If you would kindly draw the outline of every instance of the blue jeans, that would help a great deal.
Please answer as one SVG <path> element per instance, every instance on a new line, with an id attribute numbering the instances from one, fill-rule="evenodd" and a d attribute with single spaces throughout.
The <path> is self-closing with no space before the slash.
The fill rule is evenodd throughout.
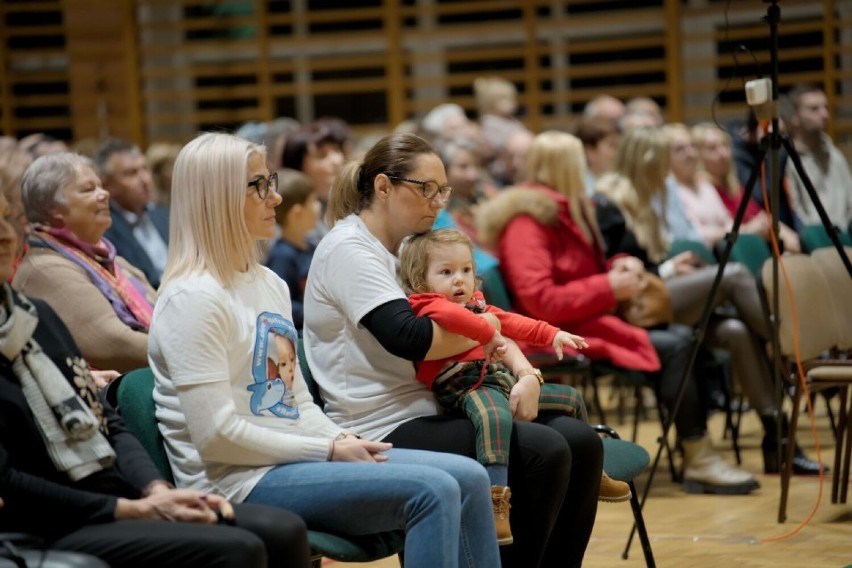
<path id="1" fill-rule="evenodd" d="M 489 479 L 484 468 L 472 459 L 447 453 L 400 449 L 390 449 L 387 463 L 307 462 L 280 465 L 269 471 L 257 484 L 245 502 L 279 506 L 300 515 L 311 529 L 354 535 L 370 534 L 394 530 L 405 530 L 405 568 L 475 567 L 492 568 L 500 565 L 491 501 Z"/>

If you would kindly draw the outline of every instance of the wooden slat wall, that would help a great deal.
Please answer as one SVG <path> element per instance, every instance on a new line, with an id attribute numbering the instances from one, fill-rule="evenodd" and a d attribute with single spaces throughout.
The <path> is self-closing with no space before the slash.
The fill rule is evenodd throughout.
<path id="1" fill-rule="evenodd" d="M 37 132 L 44 132 L 61 139 L 69 139 L 73 134 L 68 86 L 67 63 L 62 4 L 59 0 L 35 0 L 27 1 L 3 0 L 0 4 L 0 106 L 3 133 L 20 137 Z"/>
<path id="2" fill-rule="evenodd" d="M 303 121 L 322 115 L 339 114 L 360 131 L 389 128 L 404 120 L 418 118 L 435 105 L 447 101 L 459 103 L 475 116 L 472 81 L 480 75 L 499 75 L 517 84 L 525 120 L 532 129 L 569 126 L 585 102 L 603 91 L 624 98 L 637 95 L 651 96 L 663 104 L 668 120 L 694 122 L 715 116 L 721 121 L 745 116 L 741 78 L 729 79 L 735 71 L 732 54 L 737 44 L 747 46 L 754 55 L 738 52 L 739 70 L 748 79 L 769 71 L 768 26 L 762 20 L 769 5 L 759 0 L 634 0 L 352 0 L 343 3 L 314 0 L 110 0 L 26 1 L 2 0 L 2 15 L 34 6 L 47 11 L 89 4 L 116 12 L 108 19 L 125 24 L 103 39 L 103 51 L 125 70 L 112 69 L 117 91 L 135 84 L 133 95 L 111 101 L 106 122 L 110 131 L 125 133 L 143 143 L 154 140 L 185 141 L 201 128 L 232 128 L 245 121 L 291 116 Z M 852 2 L 845 0 L 784 0 L 780 29 L 782 89 L 801 81 L 824 83 L 834 118 L 830 132 L 847 151 L 852 148 Z M 5 74 L 0 81 L 2 124 L 6 132 L 18 133 L 56 123 L 73 130 L 73 136 L 90 135 L 105 118 L 41 116 L 25 120 L 15 117 L 21 105 L 57 103 L 89 115 L 105 95 L 92 91 L 97 83 L 73 71 L 93 62 L 91 51 L 71 48 L 84 38 L 86 9 L 77 8 L 77 17 L 46 28 L 67 36 L 69 50 L 53 50 L 66 59 L 49 70 L 27 69 L 29 79 L 61 75 L 72 93 L 49 93 L 54 98 L 21 100 L 14 89 L 23 79 L 19 59 L 32 56 L 9 46 L 9 34 L 39 33 L 40 27 L 4 27 L 0 31 Z"/>

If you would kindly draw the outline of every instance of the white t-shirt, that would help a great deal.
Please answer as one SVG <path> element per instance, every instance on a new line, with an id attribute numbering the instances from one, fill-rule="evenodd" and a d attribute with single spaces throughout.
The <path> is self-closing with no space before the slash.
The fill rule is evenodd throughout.
<path id="1" fill-rule="evenodd" d="M 315 251 L 307 281 L 304 303 L 305 311 L 304 337 L 308 362 L 325 402 L 324 411 L 338 424 L 369 439 L 380 440 L 401 424 L 416 417 L 438 414 L 438 407 L 430 390 L 415 379 L 414 363 L 390 354 L 368 330 L 359 325 L 360 320 L 373 309 L 392 300 L 408 299 L 396 279 L 398 260 L 370 232 L 358 216 L 351 215 L 337 223 L 323 239 Z"/>
<path id="2" fill-rule="evenodd" d="M 300 372 L 297 357 L 297 335 L 292 322 L 290 296 L 286 284 L 267 268 L 261 267 L 256 274 L 241 274 L 232 288 L 225 289 L 208 273 L 170 281 L 160 292 L 149 334 L 149 362 L 156 379 L 154 395 L 157 417 L 177 485 L 205 491 L 214 491 L 241 502 L 271 466 L 291 462 L 327 460 L 332 439 L 342 431 L 313 403 Z"/>

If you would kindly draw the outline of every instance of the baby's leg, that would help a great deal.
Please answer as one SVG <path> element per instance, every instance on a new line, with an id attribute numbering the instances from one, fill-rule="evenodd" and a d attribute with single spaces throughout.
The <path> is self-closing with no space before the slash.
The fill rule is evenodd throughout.
<path id="1" fill-rule="evenodd" d="M 549 383 L 545 383 L 541 388 L 539 403 L 539 411 L 553 411 L 562 412 L 583 422 L 588 424 L 588 416 L 582 395 L 574 388 L 568 385 Z"/>

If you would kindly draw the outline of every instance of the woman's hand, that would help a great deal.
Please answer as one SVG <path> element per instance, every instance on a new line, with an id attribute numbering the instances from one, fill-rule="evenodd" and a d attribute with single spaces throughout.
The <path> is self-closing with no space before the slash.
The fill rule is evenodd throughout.
<path id="1" fill-rule="evenodd" d="M 90 373 L 95 383 L 98 388 L 105 388 L 110 383 L 120 376 L 120 372 L 113 370 L 100 370 L 90 369 Z"/>
<path id="2" fill-rule="evenodd" d="M 521 376 L 510 392 L 509 398 L 510 406 L 514 420 L 530 421 L 536 418 L 538 413 L 540 392 L 540 385 L 537 377 L 533 375 Z"/>
<path id="3" fill-rule="evenodd" d="M 483 345 L 486 361 L 490 363 L 502 360 L 506 353 L 507 349 L 507 343 L 505 339 L 499 331 L 496 330 L 490 341 Z"/>
<path id="4" fill-rule="evenodd" d="M 576 349 L 581 349 L 589 346 L 588 345 L 583 337 L 571 334 L 567 332 L 560 330 L 555 336 L 552 342 L 552 346 L 554 349 L 559 360 L 563 360 L 563 347 L 570 347 Z"/>
<path id="5" fill-rule="evenodd" d="M 795 253 L 801 252 L 801 245 L 799 237 L 797 233 L 787 225 L 783 223 L 779 225 L 779 237 L 783 244 L 783 248 L 784 252 Z"/>
<path id="6" fill-rule="evenodd" d="M 639 292 L 639 275 L 627 270 L 622 270 L 615 266 L 607 273 L 608 280 L 617 301 L 628 300 L 634 297 Z"/>
<path id="7" fill-rule="evenodd" d="M 674 268 L 674 274 L 679 275 L 688 274 L 695 271 L 698 266 L 697 256 L 691 251 L 685 251 L 676 255 L 670 259 Z"/>
<path id="8" fill-rule="evenodd" d="M 617 270 L 631 273 L 639 275 L 646 270 L 642 261 L 636 257 L 632 256 L 623 256 L 615 259 L 613 262 L 612 268 Z"/>
<path id="9" fill-rule="evenodd" d="M 368 441 L 360 439 L 354 436 L 347 436 L 341 439 L 333 441 L 333 448 L 331 454 L 330 461 L 353 462 L 383 462 L 389 459 L 387 456 L 380 453 L 389 450 L 393 445 L 389 443 Z"/>
<path id="10" fill-rule="evenodd" d="M 127 519 L 140 519 L 215 524 L 218 520 L 215 510 L 222 506 L 223 499 L 207 495 L 197 491 L 181 489 L 157 490 L 142 499 L 132 500 L 120 498 L 117 502 L 114 515 L 116 520 Z"/>

